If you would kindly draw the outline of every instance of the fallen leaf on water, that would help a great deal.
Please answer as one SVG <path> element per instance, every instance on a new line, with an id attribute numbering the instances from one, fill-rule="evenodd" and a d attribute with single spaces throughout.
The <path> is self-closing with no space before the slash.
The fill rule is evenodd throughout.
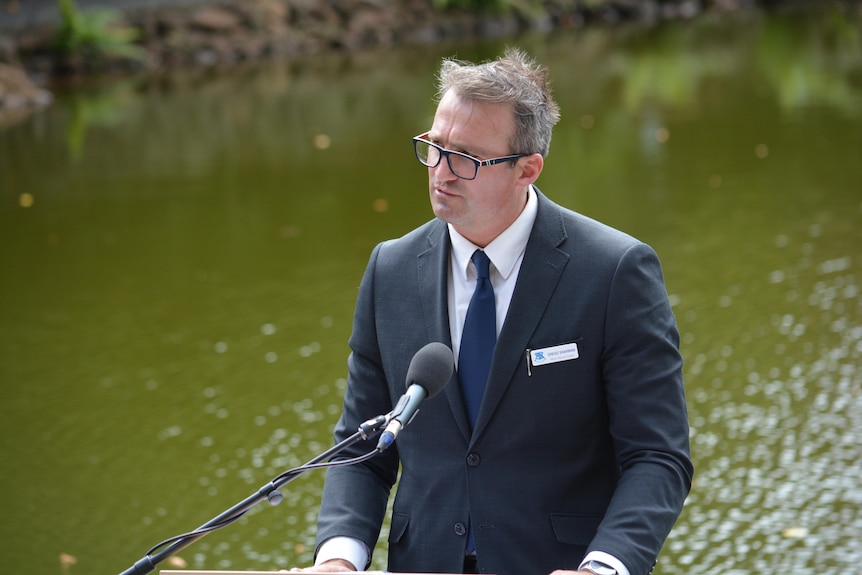
<path id="1" fill-rule="evenodd" d="M 376 199 L 373 203 L 373 207 L 374 211 L 381 213 L 385 212 L 389 209 L 389 204 L 387 200 L 382 198 Z"/>
<path id="2" fill-rule="evenodd" d="M 325 134 L 319 134 L 314 137 L 314 143 L 315 147 L 319 150 L 324 150 L 328 149 L 331 145 L 331 140 L 329 136 Z"/>
<path id="3" fill-rule="evenodd" d="M 802 527 L 790 527 L 782 530 L 782 536 L 786 538 L 792 538 L 797 539 L 806 537 L 809 533 L 807 529 Z"/>
<path id="4" fill-rule="evenodd" d="M 67 553 L 61 553 L 59 556 L 59 561 L 63 572 L 66 573 L 69 571 L 70 566 L 77 563 L 77 558 L 74 556 Z"/>

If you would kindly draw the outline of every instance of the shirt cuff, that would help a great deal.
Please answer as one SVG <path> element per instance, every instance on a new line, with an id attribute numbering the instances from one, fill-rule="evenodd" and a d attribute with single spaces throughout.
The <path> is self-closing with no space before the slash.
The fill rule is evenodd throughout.
<path id="1" fill-rule="evenodd" d="M 612 555 L 601 551 L 591 551 L 586 556 L 579 566 L 579 570 L 582 570 L 585 565 L 590 561 L 595 561 L 600 562 L 616 569 L 619 575 L 630 575 L 629 571 L 621 561 Z"/>
<path id="2" fill-rule="evenodd" d="M 367 566 L 370 553 L 365 544 L 361 541 L 352 537 L 340 536 L 335 536 L 323 542 L 318 550 L 315 560 L 315 566 L 332 559 L 342 559 L 351 562 L 357 570 L 362 571 Z"/>

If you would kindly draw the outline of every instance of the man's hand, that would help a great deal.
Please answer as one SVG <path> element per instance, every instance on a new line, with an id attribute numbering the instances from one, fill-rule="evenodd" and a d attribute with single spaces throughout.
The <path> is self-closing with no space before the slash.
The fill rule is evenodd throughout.
<path id="1" fill-rule="evenodd" d="M 303 568 L 292 568 L 291 572 L 323 573 L 336 572 L 353 572 L 357 571 L 356 567 L 348 561 L 341 559 L 332 559 L 315 566 Z"/>

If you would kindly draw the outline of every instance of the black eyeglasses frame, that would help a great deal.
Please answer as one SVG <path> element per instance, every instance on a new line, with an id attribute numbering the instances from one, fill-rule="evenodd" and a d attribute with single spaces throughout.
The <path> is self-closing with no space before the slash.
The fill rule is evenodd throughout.
<path id="1" fill-rule="evenodd" d="M 517 154 L 499 157 L 485 160 L 481 160 L 465 153 L 447 149 L 434 143 L 427 139 L 429 133 L 427 132 L 413 137 L 414 152 L 419 162 L 423 165 L 429 168 L 436 168 L 445 156 L 450 171 L 457 177 L 466 180 L 474 180 L 478 175 L 479 168 L 483 166 L 490 166 L 513 161 L 532 154 Z M 450 158 L 451 155 L 455 155 L 471 161 L 475 167 L 473 177 L 466 177 L 458 173 L 453 169 Z M 437 162 L 431 164 L 423 160 L 419 152 L 418 146 L 420 143 L 434 148 L 440 153 Z"/>

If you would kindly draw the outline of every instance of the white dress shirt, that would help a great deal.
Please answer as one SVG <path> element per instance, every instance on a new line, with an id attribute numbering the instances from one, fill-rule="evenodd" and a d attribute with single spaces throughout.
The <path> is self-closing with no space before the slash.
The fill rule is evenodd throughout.
<path id="1" fill-rule="evenodd" d="M 527 195 L 527 203 L 518 218 L 489 244 L 483 250 L 490 260 L 490 280 L 494 289 L 496 309 L 496 328 L 499 335 L 509 307 L 526 247 L 537 214 L 537 198 L 531 187 Z M 456 366 L 458 363 L 461 337 L 467 310 L 475 288 L 477 273 L 471 259 L 474 252 L 480 248 L 462 236 L 450 225 L 448 226 L 452 249 L 450 256 L 450 271 L 448 281 L 448 308 L 451 340 Z"/>

